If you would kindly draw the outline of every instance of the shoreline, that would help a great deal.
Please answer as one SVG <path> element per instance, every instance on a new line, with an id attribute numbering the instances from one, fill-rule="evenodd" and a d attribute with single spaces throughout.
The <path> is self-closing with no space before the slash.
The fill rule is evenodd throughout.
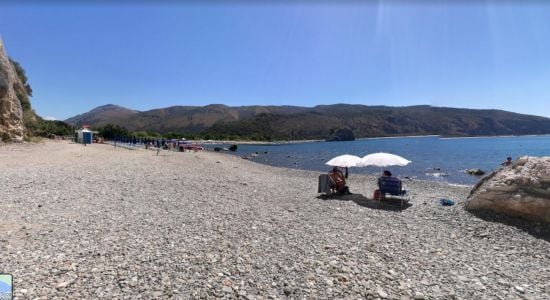
<path id="1" fill-rule="evenodd" d="M 545 137 L 550 136 L 550 134 L 533 134 L 529 135 L 506 135 L 486 136 L 474 136 L 454 137 L 441 137 L 441 139 L 464 139 L 487 138 L 499 138 L 518 137 Z"/>
<path id="2" fill-rule="evenodd" d="M 248 158 L 242 158 L 255 152 L 237 153 L 239 152 L 231 153 L 228 151 L 221 151 L 219 152 L 215 152 L 222 155 L 226 155 L 239 158 L 246 161 L 255 163 L 275 168 L 278 168 L 290 170 L 298 170 L 317 173 L 317 175 L 327 173 L 322 170 L 309 169 L 300 167 L 291 167 L 279 165 L 273 165 L 268 163 L 264 161 L 259 161 L 254 158 L 256 157 Z M 476 185 L 483 176 L 479 177 L 475 183 L 453 182 L 448 181 L 446 177 L 428 176 L 426 174 L 426 178 L 417 178 L 416 176 L 409 178 L 405 178 L 405 176 L 400 177 L 405 183 L 407 180 L 414 181 L 418 181 L 438 183 L 442 183 L 454 186 L 468 187 L 471 188 Z M 379 173 L 369 173 L 355 172 L 353 167 L 351 172 L 354 176 L 377 177 Z M 487 172 L 488 174 L 495 170 L 491 170 Z M 467 169 L 464 169 L 464 175 Z M 260 155 L 265 155 L 263 154 L 257 154 Z"/>
<path id="3" fill-rule="evenodd" d="M 240 145 L 238 144 L 249 145 L 279 145 L 290 144 L 311 143 L 322 142 L 325 140 L 300 140 L 278 141 L 239 141 L 219 140 L 221 141 L 215 140 L 197 140 L 196 142 L 200 144 L 210 145 L 219 144 L 235 144 Z"/>
<path id="4" fill-rule="evenodd" d="M 518 137 L 543 137 L 550 136 L 550 134 L 527 134 L 525 135 L 491 135 L 469 136 L 456 136 L 434 135 L 414 135 L 392 136 L 369 137 L 365 137 L 357 138 L 353 141 L 358 141 L 378 139 L 388 139 L 411 138 L 423 138 L 438 137 L 441 139 L 453 139 L 488 138 L 495 138 Z M 309 140 L 295 140 L 273 141 L 253 141 L 241 140 L 243 141 L 236 140 L 232 141 L 226 140 L 189 140 L 187 141 L 203 144 L 227 144 L 260 145 L 275 145 L 294 144 L 307 143 L 328 142 L 323 139 L 311 139 Z M 342 141 L 345 142 L 354 142 L 352 141 Z"/>
<path id="5" fill-rule="evenodd" d="M 228 151 L 213 152 L 210 148 L 206 150 L 201 150 L 203 151 L 215 153 L 221 155 L 226 155 L 232 157 L 240 158 L 241 160 L 260 165 L 278 169 L 290 171 L 290 170 L 308 172 L 316 176 L 326 173 L 326 172 L 320 170 L 316 170 L 301 168 L 293 168 L 285 166 L 276 165 L 272 165 L 264 162 L 253 159 L 242 159 L 248 153 L 232 153 Z M 424 179 L 412 178 L 407 178 L 401 177 L 404 183 L 411 181 L 416 181 L 430 183 L 441 184 L 445 184 L 451 186 L 471 188 L 478 182 L 470 184 L 451 182 L 444 180 L 437 179 L 440 177 L 429 177 Z M 360 173 L 354 172 L 349 176 L 367 178 L 375 180 L 378 177 L 377 173 L 369 174 L 371 173 Z M 145 150 L 144 147 L 135 147 L 127 148 L 121 145 L 120 147 L 129 150 Z M 178 151 L 172 150 L 168 150 L 162 149 L 161 151 L 167 151 L 171 152 L 178 153 Z M 103 144 L 113 146 L 109 141 Z M 149 151 L 156 151 L 155 148 L 150 148 Z"/>

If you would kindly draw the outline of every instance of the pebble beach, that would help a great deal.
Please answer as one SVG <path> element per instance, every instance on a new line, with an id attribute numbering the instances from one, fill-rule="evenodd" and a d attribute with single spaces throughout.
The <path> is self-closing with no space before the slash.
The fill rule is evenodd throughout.
<path id="1" fill-rule="evenodd" d="M 100 144 L 85 146 L 64 141 L 0 145 L 0 272 L 13 274 L 15 299 L 433 299 L 550 299 L 550 229 L 548 224 L 513 221 L 469 213 L 463 206 L 471 187 L 419 180 L 403 181 L 412 198 L 405 207 L 370 199 L 375 188 L 376 177 L 351 174 L 348 184 L 354 195 L 321 198 L 317 192 L 317 172 L 271 167 L 217 152 L 178 152 L 126 149 Z M 455 200 L 455 206 L 441 206 L 438 201 L 442 198 Z"/>

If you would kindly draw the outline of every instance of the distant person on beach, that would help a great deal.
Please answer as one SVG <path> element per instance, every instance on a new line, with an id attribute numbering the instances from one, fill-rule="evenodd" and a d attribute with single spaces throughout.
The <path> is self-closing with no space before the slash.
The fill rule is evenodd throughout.
<path id="1" fill-rule="evenodd" d="M 337 168 L 339 167 L 333 167 L 332 171 L 328 174 L 334 182 L 335 184 L 336 185 L 332 188 L 334 189 L 338 192 L 342 194 L 351 194 L 348 187 L 346 186 L 346 182 L 344 174 Z"/>
<path id="2" fill-rule="evenodd" d="M 507 160 L 500 164 L 503 166 L 507 166 L 512 164 L 512 157 L 507 157 Z"/>

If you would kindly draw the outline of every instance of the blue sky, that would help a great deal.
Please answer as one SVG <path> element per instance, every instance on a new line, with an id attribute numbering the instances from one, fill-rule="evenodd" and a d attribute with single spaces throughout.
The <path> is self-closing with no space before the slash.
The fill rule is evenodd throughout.
<path id="1" fill-rule="evenodd" d="M 191 2 L 162 1 L 157 4 L 118 2 L 109 5 L 99 0 L 73 4 L 68 1 L 55 1 L 42 4 L 38 0 L 19 5 L 17 1 L 0 2 L 0 32 L 9 55 L 24 65 L 34 91 L 33 106 L 41 116 L 62 119 L 87 111 L 97 106 L 110 103 L 141 110 L 178 105 L 203 105 L 221 103 L 233 106 L 261 104 L 313 106 L 320 104 L 345 103 L 400 106 L 422 104 L 471 108 L 494 108 L 550 117 L 550 5 L 540 1 L 464 1 L 451 2 L 423 1 L 413 3 L 402 1 L 353 1 L 291 2 L 255 4 L 251 1 Z"/>

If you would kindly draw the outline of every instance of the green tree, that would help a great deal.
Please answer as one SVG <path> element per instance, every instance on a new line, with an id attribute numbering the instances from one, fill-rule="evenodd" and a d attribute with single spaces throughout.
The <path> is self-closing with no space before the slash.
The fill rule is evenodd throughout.
<path id="1" fill-rule="evenodd" d="M 129 132 L 128 131 L 125 127 L 118 125 L 111 124 L 109 123 L 102 127 L 98 128 L 97 129 L 99 133 L 99 135 L 106 139 L 113 139 L 117 137 L 125 137 L 129 136 Z"/>

